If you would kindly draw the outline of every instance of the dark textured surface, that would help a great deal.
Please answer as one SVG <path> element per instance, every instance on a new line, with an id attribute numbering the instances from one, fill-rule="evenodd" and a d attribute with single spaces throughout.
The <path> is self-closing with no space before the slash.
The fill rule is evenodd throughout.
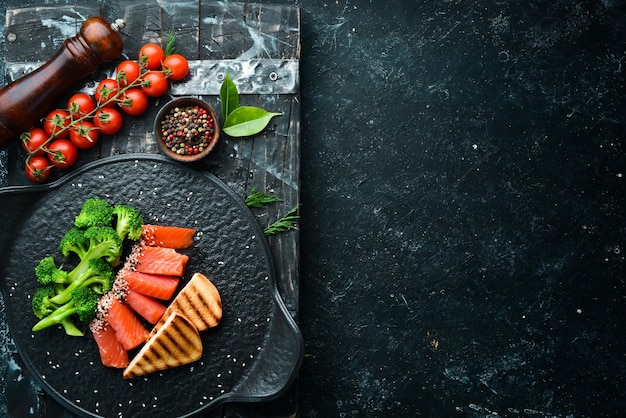
<path id="1" fill-rule="evenodd" d="M 112 416 L 122 413 L 132 416 L 169 417 L 189 414 L 230 399 L 250 400 L 274 397 L 290 385 L 302 357 L 298 332 L 282 304 L 278 302 L 272 263 L 262 232 L 251 213 L 237 196 L 214 177 L 190 169 L 159 156 L 138 155 L 113 157 L 77 172 L 62 183 L 36 192 L 27 192 L 31 197 L 26 206 L 22 194 L 14 199 L 10 189 L 1 194 L 3 213 L 23 221 L 11 234 L 2 234 L 9 242 L 3 266 L 7 313 L 13 338 L 27 365 L 69 408 L 100 416 Z M 204 349 L 199 362 L 143 378 L 123 381 L 120 370 L 101 368 L 97 347 L 92 338 L 69 337 L 55 327 L 32 334 L 31 327 L 37 321 L 30 310 L 30 297 L 37 287 L 31 273 L 43 253 L 53 255 L 60 265 L 64 259 L 58 249 L 58 240 L 71 224 L 86 196 L 106 199 L 113 204 L 130 204 L 140 210 L 147 223 L 194 227 L 197 231 L 193 246 L 183 252 L 190 257 L 186 270 L 185 281 L 195 271 L 203 272 L 219 289 L 224 308 L 223 318 L 218 327 L 201 333 Z M 170 389 L 180 384 L 189 389 L 181 393 Z"/>
<path id="2" fill-rule="evenodd" d="M 623 392 L 626 377 L 624 224 L 624 56 L 626 13 L 623 1 L 388 1 L 303 1 L 303 46 L 302 257 L 301 320 L 308 354 L 300 378 L 302 416 L 415 416 L 602 417 L 619 416 L 626 408 Z"/>

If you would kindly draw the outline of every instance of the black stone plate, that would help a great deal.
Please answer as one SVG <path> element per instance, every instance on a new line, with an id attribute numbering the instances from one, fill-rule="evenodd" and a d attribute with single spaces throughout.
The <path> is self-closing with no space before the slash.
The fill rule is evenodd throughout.
<path id="1" fill-rule="evenodd" d="M 128 417 L 178 417 L 195 415 L 228 401 L 259 401 L 274 398 L 286 390 L 295 378 L 304 354 L 301 334 L 278 295 L 270 252 L 261 227 L 240 197 L 215 177 L 156 155 L 138 154 L 112 157 L 92 163 L 50 185 L 6 188 L 0 191 L 1 234 L 0 239 L 1 269 L 0 282 L 5 297 L 10 330 L 25 364 L 43 388 L 72 412 L 85 416 Z M 114 204 L 131 204 L 140 210 L 146 223 L 157 223 L 197 228 L 198 234 L 193 246 L 184 252 L 190 256 L 184 280 L 188 280 L 193 272 L 202 272 L 213 281 L 221 293 L 224 312 L 220 326 L 201 333 L 204 350 L 201 360 L 185 366 L 125 381 L 120 370 L 102 367 L 96 344 L 88 332 L 85 337 L 69 337 L 59 328 L 51 328 L 32 334 L 31 329 L 36 320 L 31 310 L 30 299 L 37 286 L 33 270 L 42 256 L 51 255 L 64 259 L 58 250 L 59 240 L 72 223 L 82 204 L 88 197 L 101 197 Z"/>

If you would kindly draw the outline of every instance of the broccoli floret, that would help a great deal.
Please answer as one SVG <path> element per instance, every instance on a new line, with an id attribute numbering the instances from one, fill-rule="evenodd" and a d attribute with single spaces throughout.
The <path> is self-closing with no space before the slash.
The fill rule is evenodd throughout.
<path id="1" fill-rule="evenodd" d="M 38 288 L 32 298 L 32 309 L 35 315 L 40 319 L 41 319 L 55 311 L 59 306 L 51 302 L 50 299 L 56 296 L 56 292 L 55 287 L 51 284 L 47 284 L 49 285 L 44 285 Z"/>
<path id="2" fill-rule="evenodd" d="M 99 294 L 89 287 L 82 287 L 74 290 L 72 293 L 72 303 L 76 311 L 76 315 L 78 316 L 79 320 L 85 323 L 88 323 L 95 318 L 97 311 L 97 306 L 100 298 Z"/>
<path id="3" fill-rule="evenodd" d="M 105 226 L 95 226 L 87 229 L 84 234 L 89 242 L 89 245 L 85 255 L 73 270 L 68 273 L 70 282 L 75 280 L 83 274 L 89 269 L 89 260 L 96 258 L 102 258 L 113 266 L 117 266 L 119 264 L 122 252 L 122 241 L 113 228 Z"/>
<path id="4" fill-rule="evenodd" d="M 84 230 L 74 226 L 69 230 L 66 233 L 61 240 L 59 247 L 63 255 L 67 257 L 71 253 L 75 253 L 79 258 L 83 259 L 88 251 L 89 245 L 89 239 L 85 237 Z"/>
<path id="5" fill-rule="evenodd" d="M 31 330 L 36 331 L 61 323 L 68 335 L 81 336 L 85 333 L 77 328 L 70 317 L 80 309 L 80 315 L 82 319 L 89 317 L 86 309 L 87 303 L 75 304 L 76 295 L 82 295 L 80 301 L 89 301 L 88 307 L 94 306 L 94 311 L 101 294 L 109 290 L 114 279 L 113 264 L 119 263 L 122 250 L 122 240 L 111 226 L 92 226 L 85 231 L 84 236 L 88 243 L 84 256 L 73 270 L 66 274 L 67 281 L 62 284 L 54 283 L 53 278 L 60 274 L 51 257 L 41 261 L 38 269 L 39 275 L 45 280 L 51 280 L 43 290 L 38 290 L 33 297 L 33 310 L 40 320 Z M 83 295 L 89 295 L 88 299 Z"/>
<path id="6" fill-rule="evenodd" d="M 65 271 L 62 267 L 58 268 L 52 256 L 42 259 L 36 269 L 36 276 L 42 286 L 33 297 L 33 310 L 39 321 L 33 328 L 34 332 L 60 323 L 69 335 L 84 335 L 84 332 L 78 329 L 71 318 L 78 317 L 81 321 L 88 322 L 94 318 L 100 297 L 110 291 L 115 280 L 114 267 L 120 265 L 124 239 L 136 241 L 142 237 L 143 220 L 140 214 L 135 208 L 125 205 L 112 206 L 104 200 L 90 197 L 83 205 L 80 212 L 75 218 L 74 225 L 62 238 L 58 248 L 66 258 L 72 253 L 78 256 L 79 260 L 73 269 Z"/>
<path id="7" fill-rule="evenodd" d="M 71 298 L 69 302 L 59 307 L 41 319 L 33 326 L 32 331 L 39 331 L 54 325 L 61 324 L 69 335 L 78 336 L 85 334 L 75 326 L 71 320 L 71 316 L 76 314 L 82 322 L 90 322 L 95 316 L 97 311 L 97 307 L 100 295 L 92 289 L 88 287 L 83 287 L 74 290 L 71 295 Z"/>
<path id="8" fill-rule="evenodd" d="M 47 256 L 40 260 L 39 264 L 35 268 L 35 274 L 39 283 L 43 285 L 56 284 L 63 284 L 69 281 L 68 273 L 57 267 L 53 256 Z"/>
<path id="9" fill-rule="evenodd" d="M 82 287 L 89 287 L 101 295 L 107 293 L 111 288 L 115 279 L 115 273 L 112 265 L 102 259 L 91 259 L 88 264 L 89 264 L 88 272 L 82 275 L 77 281 L 82 281 Z"/>
<path id="10" fill-rule="evenodd" d="M 141 238 L 143 223 L 143 219 L 138 210 L 131 206 L 125 205 L 118 205 L 114 207 L 113 212 L 116 218 L 115 228 L 117 233 L 123 240 L 127 238 L 131 240 L 136 241 Z"/>
<path id="11" fill-rule="evenodd" d="M 44 285 L 37 289 L 32 299 L 32 308 L 34 313 L 41 320 L 33 327 L 33 331 L 39 330 L 55 324 L 61 324 L 68 335 L 75 336 L 83 336 L 84 332 L 77 328 L 69 316 L 70 315 L 61 315 L 67 308 L 65 304 L 62 308 L 51 302 L 51 298 L 55 296 L 56 293 L 54 285 Z M 41 326 L 42 321 L 45 326 Z"/>
<path id="12" fill-rule="evenodd" d="M 60 305 L 67 303 L 72 297 L 72 292 L 80 288 L 88 287 L 95 291 L 97 294 L 102 295 L 110 290 L 115 278 L 115 274 L 112 266 L 107 262 L 99 258 L 93 258 L 88 260 L 88 264 L 87 268 L 81 275 L 77 277 L 64 289 L 51 298 L 50 302 Z"/>
<path id="13" fill-rule="evenodd" d="M 95 226 L 111 226 L 113 221 L 113 208 L 107 201 L 96 198 L 90 198 L 85 201 L 79 213 L 75 218 L 75 226 L 82 228 L 87 228 Z"/>

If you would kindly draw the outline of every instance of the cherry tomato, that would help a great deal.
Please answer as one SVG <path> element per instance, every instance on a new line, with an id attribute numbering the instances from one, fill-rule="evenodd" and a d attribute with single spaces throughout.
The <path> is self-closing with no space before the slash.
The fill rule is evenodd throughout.
<path id="1" fill-rule="evenodd" d="M 54 135 L 58 138 L 69 138 L 69 130 L 61 131 L 65 128 L 69 126 L 71 117 L 68 111 L 61 109 L 56 109 L 49 112 L 44 120 L 43 124 L 43 128 L 46 134 L 50 137 Z"/>
<path id="2" fill-rule="evenodd" d="M 126 113 L 130 115 L 136 116 L 144 113 L 147 108 L 148 104 L 148 98 L 144 92 L 139 88 L 131 88 L 126 90 L 124 94 L 120 103 L 122 110 Z"/>
<path id="3" fill-rule="evenodd" d="M 93 123 L 86 121 L 82 121 L 72 126 L 70 133 L 70 139 L 73 144 L 78 148 L 83 149 L 88 149 L 93 147 L 97 142 L 99 138 L 99 133 L 98 129 L 94 127 Z"/>
<path id="4" fill-rule="evenodd" d="M 163 59 L 163 69 L 167 77 L 171 80 L 176 81 L 181 80 L 187 76 L 189 69 L 188 62 L 186 58 L 179 54 L 172 54 Z"/>
<path id="5" fill-rule="evenodd" d="M 141 72 L 141 68 L 139 64 L 135 61 L 130 60 L 126 60 L 117 65 L 116 72 L 116 78 L 120 86 L 124 87 L 136 80 L 140 76 Z"/>
<path id="6" fill-rule="evenodd" d="M 152 97 L 159 97 L 165 94 L 169 87 L 169 83 L 166 77 L 164 72 L 158 71 L 151 71 L 144 74 L 142 78 L 141 88 L 146 95 Z"/>
<path id="7" fill-rule="evenodd" d="M 163 49 L 159 45 L 152 43 L 148 43 L 141 47 L 138 53 L 138 59 L 141 66 L 149 70 L 153 70 L 160 69 L 162 65 L 162 62 L 165 58 Z"/>
<path id="8" fill-rule="evenodd" d="M 42 149 L 38 149 L 44 145 L 49 138 L 49 137 L 43 129 L 38 127 L 34 127 L 28 132 L 23 133 L 20 138 L 21 138 L 23 148 L 28 154 L 37 155 L 42 155 L 46 152 Z"/>
<path id="9" fill-rule="evenodd" d="M 78 158 L 78 151 L 75 145 L 70 140 L 64 139 L 56 139 L 48 147 L 49 152 L 48 157 L 49 161 L 55 166 L 64 169 L 72 167 L 76 162 Z"/>
<path id="10" fill-rule="evenodd" d="M 105 107 L 96 112 L 94 119 L 94 126 L 99 129 L 102 134 L 107 135 L 113 135 L 117 133 L 121 128 L 123 124 L 123 117 L 121 113 L 116 109 L 111 107 Z"/>
<path id="11" fill-rule="evenodd" d="M 85 116 L 89 114 L 95 110 L 95 102 L 93 98 L 89 95 L 85 93 L 75 93 L 68 101 L 68 110 L 72 116 L 78 116 L 74 119 Z"/>
<path id="12" fill-rule="evenodd" d="M 25 167 L 25 174 L 31 181 L 39 183 L 44 182 L 49 178 L 51 172 L 52 166 L 47 158 L 43 156 L 34 156 L 27 160 Z"/>
<path id="13" fill-rule="evenodd" d="M 119 90 L 119 85 L 116 80 L 107 78 L 100 81 L 96 88 L 95 94 L 96 100 L 98 104 L 103 104 L 116 96 Z"/>

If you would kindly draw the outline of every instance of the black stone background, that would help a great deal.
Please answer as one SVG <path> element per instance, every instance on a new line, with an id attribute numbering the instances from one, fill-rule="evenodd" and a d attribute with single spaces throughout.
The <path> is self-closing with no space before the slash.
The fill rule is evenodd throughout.
<path id="1" fill-rule="evenodd" d="M 618 417 L 625 409 L 626 366 L 624 256 L 626 252 L 624 134 L 624 85 L 626 49 L 626 1 L 299 1 L 303 9 L 302 94 L 302 247 L 301 324 L 308 354 L 301 373 L 301 412 L 304 417 L 369 416 L 441 416 Z"/>
<path id="2" fill-rule="evenodd" d="M 626 62 L 626 2 L 622 0 L 438 0 L 298 0 L 271 3 L 297 4 L 302 10 L 302 131 L 300 323 L 307 349 L 299 381 L 301 417 L 501 416 L 506 417 L 615 417 L 625 411 L 626 368 L 624 254 L 626 250 L 624 136 L 624 82 Z"/>

